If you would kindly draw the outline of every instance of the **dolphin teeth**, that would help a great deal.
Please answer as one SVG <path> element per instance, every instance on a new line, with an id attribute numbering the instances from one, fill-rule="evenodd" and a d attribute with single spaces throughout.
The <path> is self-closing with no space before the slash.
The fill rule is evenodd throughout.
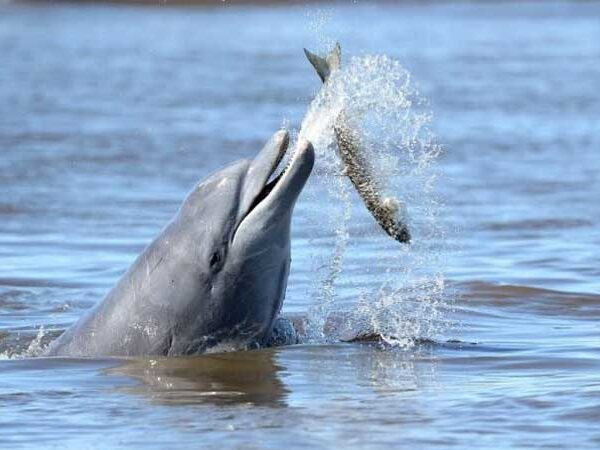
<path id="1" fill-rule="evenodd" d="M 283 168 L 279 173 L 279 174 L 274 177 L 272 181 L 277 180 L 277 181 L 285 174 L 286 174 L 299 150 L 299 141 L 295 144 L 292 151 L 288 149 L 285 153 L 281 155 L 281 159 L 279 161 L 277 165 L 279 165 L 286 155 L 287 156 L 285 164 Z M 275 169 L 274 173 L 278 171 Z"/>
<path id="2" fill-rule="evenodd" d="M 285 165 L 282 170 L 279 170 L 279 167 L 284 159 L 290 152 L 289 148 L 288 148 L 278 156 L 278 158 L 273 170 L 273 171 L 267 184 L 268 185 L 279 180 L 283 174 L 287 171 L 291 163 L 292 158 L 288 157 Z M 295 155 L 295 149 L 293 153 Z"/>
<path id="3" fill-rule="evenodd" d="M 276 163 L 274 165 L 273 171 L 268 181 L 252 203 L 248 212 L 252 211 L 255 207 L 267 197 L 285 174 L 291 165 L 294 158 L 298 150 L 296 145 L 292 151 L 289 150 L 289 147 L 278 155 Z M 286 155 L 290 155 L 287 159 L 286 163 L 282 170 L 279 171 L 279 167 L 286 156 Z"/>

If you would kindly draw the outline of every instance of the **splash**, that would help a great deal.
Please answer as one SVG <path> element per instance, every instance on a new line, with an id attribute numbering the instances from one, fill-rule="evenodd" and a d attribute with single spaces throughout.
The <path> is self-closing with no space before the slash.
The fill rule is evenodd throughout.
<path id="1" fill-rule="evenodd" d="M 0 342 L 0 360 L 20 359 L 37 357 L 41 355 L 49 343 L 55 335 L 55 331 L 49 331 L 45 330 L 44 326 L 40 326 L 35 335 L 27 334 L 23 336 L 19 333 L 8 335 Z"/>
<path id="2" fill-rule="evenodd" d="M 44 327 L 40 326 L 36 335 L 25 350 L 20 356 L 23 357 L 35 357 L 41 355 L 45 347 L 44 339 L 46 334 Z"/>
<path id="3" fill-rule="evenodd" d="M 335 41 L 331 36 L 340 32 L 334 19 L 334 9 L 321 6 L 316 9 L 310 9 L 306 11 L 307 26 L 309 35 L 313 37 L 315 41 L 313 44 L 316 50 L 324 53 L 334 45 Z"/>
<path id="4" fill-rule="evenodd" d="M 323 210 L 315 220 L 330 227 L 324 231 L 335 240 L 326 254 L 315 253 L 314 257 L 319 275 L 311 293 L 314 303 L 310 309 L 307 327 L 309 340 L 318 343 L 335 339 L 345 332 L 366 332 L 380 334 L 389 345 L 410 346 L 417 339 L 435 339 L 448 325 L 445 312 L 449 305 L 444 282 L 444 231 L 439 218 L 442 205 L 435 193 L 436 162 L 441 150 L 429 128 L 431 117 L 424 101 L 412 84 L 409 72 L 398 62 L 384 55 L 368 55 L 353 58 L 333 74 L 311 104 L 298 133 L 298 140 L 306 139 L 312 142 L 317 155 L 314 195 L 328 194 L 327 220 L 323 220 Z M 334 123 L 342 111 L 359 135 L 383 195 L 401 200 L 404 207 L 402 213 L 407 219 L 414 240 L 410 246 L 402 246 L 381 232 L 353 191 L 348 179 L 344 176 L 333 133 Z M 358 284 L 350 280 L 362 265 L 368 273 L 369 281 L 363 288 L 343 290 L 345 286 Z M 344 316 L 344 321 L 333 327 L 331 316 Z M 318 234 L 324 234 L 322 225 Z"/>
<path id="5" fill-rule="evenodd" d="M 310 307 L 309 316 L 306 329 L 308 338 L 313 341 L 324 342 L 329 340 L 330 335 L 327 331 L 327 319 L 332 311 L 336 295 L 336 284 L 342 273 L 344 257 L 350 237 L 348 225 L 351 218 L 352 208 L 349 186 L 340 177 L 328 180 L 329 195 L 337 201 L 338 208 L 332 217 L 339 219 L 334 229 L 334 246 L 326 264 L 322 266 L 326 269 L 314 291 L 314 296 L 318 300 Z"/>

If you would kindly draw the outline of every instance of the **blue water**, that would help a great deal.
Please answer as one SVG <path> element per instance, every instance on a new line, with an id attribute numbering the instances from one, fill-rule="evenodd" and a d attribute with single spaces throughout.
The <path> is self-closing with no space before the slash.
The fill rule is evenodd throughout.
<path id="1" fill-rule="evenodd" d="M 188 448 L 193 447 L 288 448 L 597 448 L 600 444 L 600 259 L 600 201 L 600 3 L 586 2 L 363 4 L 188 7 L 7 3 L 0 8 L 0 240 L 0 448 Z M 301 53 L 302 46 L 322 50 L 331 39 L 340 41 L 348 55 L 385 54 L 403 64 L 432 114 L 431 128 L 444 151 L 436 163 L 439 228 L 426 261 L 444 284 L 441 317 L 411 316 L 423 332 L 416 346 L 384 349 L 362 344 L 318 343 L 254 352 L 168 360 L 66 360 L 35 357 L 43 346 L 98 302 L 148 242 L 161 230 L 195 182 L 228 162 L 253 155 L 282 123 L 298 128 L 320 84 Z M 293 232 L 293 262 L 284 312 L 307 315 L 317 302 L 336 242 L 336 215 L 341 213 L 317 174 L 296 208 Z M 350 190 L 354 210 L 333 301 L 336 310 L 352 310 L 362 296 L 375 301 L 383 282 L 404 269 L 395 265 L 394 244 L 379 230 Z"/>

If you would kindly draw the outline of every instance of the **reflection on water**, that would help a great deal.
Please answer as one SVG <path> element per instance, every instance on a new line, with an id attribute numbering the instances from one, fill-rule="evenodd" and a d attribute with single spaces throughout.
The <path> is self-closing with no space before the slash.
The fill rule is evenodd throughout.
<path id="1" fill-rule="evenodd" d="M 105 372 L 109 375 L 125 376 L 140 383 L 118 389 L 123 392 L 145 397 L 154 403 L 165 405 L 209 405 L 224 406 L 236 404 L 277 408 L 293 405 L 299 392 L 294 382 L 287 378 L 302 372 L 306 382 L 321 386 L 320 392 L 325 394 L 324 386 L 336 390 L 343 386 L 364 386 L 378 393 L 398 393 L 418 390 L 423 385 L 434 383 L 436 362 L 433 353 L 434 343 L 423 344 L 410 352 L 378 344 L 365 343 L 312 346 L 308 345 L 192 357 L 126 360 Z M 457 349 L 457 345 L 448 344 L 448 348 Z"/>
<path id="2" fill-rule="evenodd" d="M 286 369 L 276 363 L 276 355 L 271 351 L 253 351 L 188 358 L 168 358 L 135 360 L 109 370 L 108 374 L 125 375 L 141 382 L 138 386 L 125 388 L 126 392 L 147 396 L 155 402 L 163 404 L 205 404 L 226 405 L 235 403 L 275 407 L 285 406 L 285 397 L 288 392 L 280 378 L 280 373 Z"/>

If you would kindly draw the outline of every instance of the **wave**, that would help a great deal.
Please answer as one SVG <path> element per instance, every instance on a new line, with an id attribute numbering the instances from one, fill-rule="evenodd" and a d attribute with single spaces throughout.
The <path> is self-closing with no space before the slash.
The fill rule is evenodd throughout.
<path id="1" fill-rule="evenodd" d="M 553 316 L 570 317 L 584 319 L 595 319 L 600 318 L 600 293 L 570 292 L 529 286 L 493 283 L 484 281 L 472 281 L 455 284 L 456 289 L 462 293 L 458 307 L 468 307 L 474 312 L 485 310 L 489 312 L 492 307 L 495 314 L 501 314 L 507 310 L 526 312 L 533 315 Z"/>

